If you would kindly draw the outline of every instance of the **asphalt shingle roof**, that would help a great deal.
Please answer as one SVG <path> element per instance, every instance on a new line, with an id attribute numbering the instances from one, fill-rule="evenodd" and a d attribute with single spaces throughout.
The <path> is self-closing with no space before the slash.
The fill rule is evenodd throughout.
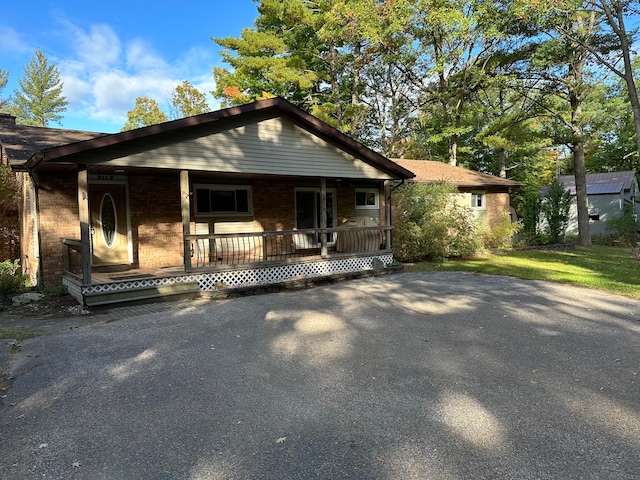
<path id="1" fill-rule="evenodd" d="M 42 150 L 87 140 L 108 135 L 104 133 L 31 126 L 23 125 L 16 125 L 5 114 L 0 123 L 0 144 L 2 148 L 3 157 L 6 156 L 10 165 L 15 166 L 23 164 L 34 154 Z"/>
<path id="2" fill-rule="evenodd" d="M 412 181 L 425 183 L 444 182 L 450 182 L 455 184 L 459 187 L 466 187 L 470 188 L 491 186 L 502 187 L 521 187 L 524 185 L 512 180 L 501 178 L 496 176 L 459 167 L 436 161 L 399 159 L 391 159 L 396 163 L 413 172 L 416 176 Z"/>

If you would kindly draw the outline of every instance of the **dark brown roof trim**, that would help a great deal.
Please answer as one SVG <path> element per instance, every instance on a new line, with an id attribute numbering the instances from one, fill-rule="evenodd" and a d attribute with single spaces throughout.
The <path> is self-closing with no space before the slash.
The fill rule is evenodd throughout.
<path id="1" fill-rule="evenodd" d="M 43 161 L 51 161 L 75 154 L 137 140 L 182 129 L 205 124 L 254 112 L 276 110 L 288 116 L 301 125 L 306 127 L 313 133 L 327 140 L 332 142 L 381 169 L 404 179 L 413 178 L 413 173 L 351 138 L 338 130 L 295 106 L 283 98 L 277 97 L 194 116 L 166 122 L 159 124 L 66 145 L 45 150 L 34 155 L 28 160 L 25 166 L 30 170 Z"/>

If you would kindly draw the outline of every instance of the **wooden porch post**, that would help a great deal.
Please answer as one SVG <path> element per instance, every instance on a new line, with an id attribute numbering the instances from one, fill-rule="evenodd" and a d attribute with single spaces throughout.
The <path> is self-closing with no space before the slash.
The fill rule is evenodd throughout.
<path id="1" fill-rule="evenodd" d="M 386 232 L 386 236 L 385 249 L 390 251 L 392 247 L 391 238 L 391 228 L 392 224 L 391 213 L 391 185 L 389 180 L 385 180 L 384 183 L 385 209 L 385 226 L 387 227 Z"/>
<path id="2" fill-rule="evenodd" d="M 321 230 L 326 229 L 327 227 L 327 217 L 326 200 L 327 196 L 326 187 L 326 179 L 322 178 L 320 181 L 320 225 Z M 326 233 L 323 231 L 321 234 L 321 254 L 324 258 L 328 253 L 327 248 Z"/>
<path id="3" fill-rule="evenodd" d="M 89 200 L 88 193 L 88 175 L 86 165 L 78 165 L 78 200 L 81 242 L 82 266 L 82 277 L 84 285 L 91 285 L 91 269 L 92 261 L 91 257 L 90 228 Z"/>
<path id="4" fill-rule="evenodd" d="M 190 240 L 188 237 L 190 234 L 190 204 L 189 181 L 189 176 L 188 171 L 182 170 L 180 173 L 180 186 L 181 210 L 183 229 L 183 250 L 185 271 L 190 271 L 192 267 L 191 262 L 191 249 Z"/>

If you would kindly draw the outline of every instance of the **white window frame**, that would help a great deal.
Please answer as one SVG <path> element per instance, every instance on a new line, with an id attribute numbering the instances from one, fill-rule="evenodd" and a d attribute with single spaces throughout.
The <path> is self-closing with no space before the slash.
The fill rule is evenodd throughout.
<path id="1" fill-rule="evenodd" d="M 373 188 L 356 188 L 355 191 L 356 195 L 354 200 L 355 204 L 356 210 L 379 210 L 380 206 L 380 198 L 379 200 L 380 194 L 379 189 Z M 365 200 L 366 198 L 366 194 L 370 193 L 374 193 L 375 197 L 375 205 L 358 205 L 357 200 L 357 193 L 365 193 Z"/>
<path id="2" fill-rule="evenodd" d="M 482 191 L 474 191 L 472 192 L 471 193 L 471 208 L 475 210 L 486 210 L 486 192 Z M 478 197 L 480 197 L 481 201 L 481 203 L 478 207 Z"/>
<path id="3" fill-rule="evenodd" d="M 193 184 L 193 199 L 195 215 L 201 217 L 249 217 L 253 215 L 252 200 L 252 187 L 249 185 L 238 185 L 216 184 Z M 248 212 L 232 211 L 212 211 L 202 212 L 198 210 L 197 192 L 198 190 L 219 191 L 247 191 Z"/>

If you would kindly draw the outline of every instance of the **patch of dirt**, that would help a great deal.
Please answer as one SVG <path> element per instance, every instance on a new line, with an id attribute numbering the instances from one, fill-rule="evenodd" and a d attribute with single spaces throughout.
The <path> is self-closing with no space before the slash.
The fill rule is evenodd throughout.
<path id="1" fill-rule="evenodd" d="M 45 295 L 41 300 L 23 305 L 15 306 L 11 303 L 11 299 L 0 304 L 0 315 L 5 318 L 36 318 L 40 319 L 59 318 L 82 315 L 88 313 L 87 311 L 82 309 L 77 300 L 69 295 Z"/>

